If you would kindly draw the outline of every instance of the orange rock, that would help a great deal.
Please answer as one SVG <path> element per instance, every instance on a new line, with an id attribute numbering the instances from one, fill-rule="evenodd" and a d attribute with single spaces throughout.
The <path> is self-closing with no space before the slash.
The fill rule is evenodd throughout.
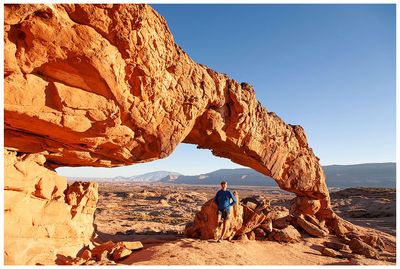
<path id="1" fill-rule="evenodd" d="M 74 245 L 65 254 L 76 252 L 88 241 L 93 230 L 93 214 L 97 199 L 97 189 L 95 185 L 78 184 L 71 186 L 65 198 L 66 180 L 50 170 L 60 166 L 79 166 L 112 167 L 151 161 L 165 157 L 172 153 L 180 142 L 195 144 L 200 148 L 211 149 L 214 155 L 224 157 L 274 178 L 281 188 L 311 200 L 320 202 L 316 216 L 331 226 L 336 215 L 332 211 L 324 173 L 318 159 L 309 146 L 303 127 L 287 124 L 274 113 L 270 112 L 257 101 L 253 87 L 247 83 L 240 83 L 203 65 L 195 63 L 175 42 L 165 20 L 148 5 L 142 4 L 103 5 L 81 4 L 18 4 L 4 6 L 4 145 L 9 149 L 5 163 L 5 221 L 5 264 L 20 264 L 40 262 L 53 259 L 56 251 L 43 253 L 41 246 L 65 246 L 56 235 L 62 232 L 62 238 L 73 238 Z M 191 232 L 203 238 L 214 238 L 216 229 L 214 206 L 210 202 L 198 216 L 198 222 Z M 227 236 L 231 237 L 242 224 L 242 207 L 238 205 L 233 212 L 232 225 Z M 303 212 L 303 203 L 297 204 L 293 210 L 305 213 L 315 212 L 319 202 L 312 203 L 312 211 Z M 32 235 L 34 239 L 21 243 L 17 233 Z M 51 200 L 47 215 L 42 212 L 46 202 Z M 33 254 L 26 255 L 19 250 L 30 247 Z M 210 228 L 206 228 L 204 218 L 210 218 Z M 32 219 L 41 226 L 32 228 Z M 29 204 L 30 212 L 23 212 Z M 57 215 L 57 206 L 62 213 Z M 47 239 L 41 242 L 38 237 Z"/>
<path id="2" fill-rule="evenodd" d="M 279 229 L 273 229 L 273 231 L 268 235 L 268 239 L 271 240 L 279 242 L 283 242 L 292 243 L 300 241 L 301 236 L 299 232 L 291 225 L 290 225 L 285 228 L 281 230 Z"/>
<path id="3" fill-rule="evenodd" d="M 201 148 L 210 148 L 215 155 L 228 158 L 235 162 L 252 168 L 275 179 L 281 188 L 312 199 L 323 200 L 322 209 L 331 211 L 324 173 L 317 158 L 308 144 L 303 128 L 286 124 L 276 114 L 269 112 L 256 100 L 254 88 L 247 83 L 240 83 L 203 65 L 197 64 L 175 43 L 164 19 L 149 6 L 140 4 L 118 5 L 112 8 L 81 4 L 5 5 L 5 76 L 4 81 L 5 145 L 29 153 L 45 151 L 46 167 L 71 166 L 92 166 L 111 167 L 149 161 L 168 156 L 180 142 L 196 144 Z"/>
<path id="4" fill-rule="evenodd" d="M 91 254 L 93 257 L 102 260 L 101 255 L 105 255 L 103 254 L 106 250 L 107 253 L 112 251 L 116 244 L 110 240 L 106 242 L 96 246 L 91 250 Z"/>
<path id="5" fill-rule="evenodd" d="M 291 208 L 290 213 L 295 216 L 298 216 L 299 214 L 314 215 L 318 212 L 321 206 L 321 202 L 317 199 L 313 199 L 304 196 L 300 197 L 299 196 L 293 199 Z"/>
<path id="6" fill-rule="evenodd" d="M 132 253 L 132 250 L 128 249 L 124 247 L 118 247 L 113 253 L 113 259 L 114 261 L 118 261 L 127 257 Z"/>
<path id="7" fill-rule="evenodd" d="M 91 259 L 92 255 L 90 250 L 87 249 L 85 250 L 81 253 L 80 258 L 84 259 L 86 261 L 90 259 Z"/>
<path id="8" fill-rule="evenodd" d="M 246 234 L 247 238 L 250 240 L 255 240 L 256 239 L 256 235 L 255 232 L 251 231 L 247 233 Z"/>
<path id="9" fill-rule="evenodd" d="M 54 172 L 44 167 L 43 155 L 37 154 L 30 154 L 22 155 L 11 149 L 5 149 L 4 154 L 5 165 L 4 214 L 4 230 L 5 264 L 53 264 L 56 259 L 56 255 L 73 256 L 85 245 L 89 245 L 94 230 L 93 223 L 93 218 L 95 207 L 88 207 L 85 212 L 81 211 L 76 213 L 74 218 L 71 213 L 72 206 L 65 202 L 64 191 L 70 194 L 65 178 L 59 176 Z M 87 191 L 77 195 L 79 201 L 92 201 L 95 205 L 98 196 L 89 197 Z M 87 190 L 97 191 L 97 183 L 88 183 Z M 76 206 L 81 205 L 77 202 Z"/>
<path id="10" fill-rule="evenodd" d="M 194 219 L 193 223 L 189 224 L 185 229 L 185 233 L 188 237 L 204 239 L 219 239 L 222 231 L 222 225 L 218 225 L 218 209 L 216 204 L 212 198 L 201 207 L 201 211 L 197 213 Z M 227 223 L 227 228 L 223 239 L 232 239 L 236 234 L 238 230 L 242 227 L 243 219 L 243 206 L 238 202 L 234 205 L 233 205 L 230 211 L 229 220 Z M 233 193 L 239 202 L 239 195 L 235 190 Z"/>
<path id="11" fill-rule="evenodd" d="M 265 215 L 261 213 L 261 214 L 256 213 L 255 211 L 246 206 L 243 206 L 243 223 L 239 230 L 235 233 L 239 235 L 246 233 L 246 234 L 254 229 L 258 227 L 266 220 L 266 216 Z"/>
<path id="12" fill-rule="evenodd" d="M 131 250 L 135 250 L 143 248 L 143 246 L 141 242 L 139 241 L 123 241 L 122 243 L 126 248 Z"/>
<path id="13" fill-rule="evenodd" d="M 309 234 L 316 237 L 325 237 L 328 235 L 328 231 L 313 219 L 312 216 L 300 214 L 297 218 L 296 220 L 298 225 L 302 228 Z"/>

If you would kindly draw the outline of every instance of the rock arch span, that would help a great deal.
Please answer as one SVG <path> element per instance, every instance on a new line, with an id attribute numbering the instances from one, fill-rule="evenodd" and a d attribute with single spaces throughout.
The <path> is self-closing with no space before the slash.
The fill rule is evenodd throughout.
<path id="1" fill-rule="evenodd" d="M 266 110 L 256 99 L 254 91 L 250 85 L 232 80 L 228 76 L 196 63 L 175 43 L 165 20 L 148 5 L 91 5 L 57 4 L 33 5 L 5 5 L 5 42 L 4 81 L 5 95 L 4 108 L 5 156 L 10 168 L 6 173 L 6 194 L 17 199 L 28 199 L 27 194 L 44 192 L 49 183 L 52 187 L 46 193 L 29 199 L 45 199 L 43 207 L 56 201 L 67 204 L 73 220 L 80 201 L 68 201 L 66 194 L 60 193 L 57 201 L 53 193 L 66 188 L 62 180 L 51 171 L 60 166 L 87 166 L 110 167 L 151 161 L 168 156 L 179 143 L 190 143 L 212 150 L 213 154 L 230 159 L 235 162 L 252 168 L 275 179 L 281 188 L 293 192 L 298 196 L 319 201 L 321 206 L 316 216 L 337 224 L 337 219 L 330 207 L 329 196 L 323 171 L 317 158 L 308 144 L 303 128 L 286 124 L 275 114 Z M 54 180 L 47 184 L 44 176 L 33 176 L 36 165 L 47 170 Z M 29 179 L 28 187 L 15 188 L 15 173 L 23 181 Z M 6 251 L 11 263 L 13 255 L 21 249 L 7 245 Z M 87 227 L 74 229 L 87 237 L 93 230 Z M 80 186 L 77 197 L 96 186 Z M 80 210 L 88 215 L 93 216 L 94 210 Z M 9 219 L 14 221 L 17 216 L 10 210 Z M 29 229 L 38 229 L 43 226 L 27 225 Z M 6 235 L 6 239 L 12 240 L 19 235 Z M 24 195 L 20 197 L 13 192 L 22 191 Z"/>

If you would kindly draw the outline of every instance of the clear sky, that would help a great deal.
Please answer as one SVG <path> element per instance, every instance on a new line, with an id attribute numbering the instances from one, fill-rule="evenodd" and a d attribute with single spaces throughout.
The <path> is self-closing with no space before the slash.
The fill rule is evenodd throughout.
<path id="1" fill-rule="evenodd" d="M 165 4 L 151 6 L 165 17 L 176 42 L 196 61 L 228 75 L 240 82 L 245 81 L 253 85 L 258 99 L 268 110 L 276 113 L 287 123 L 303 125 L 309 142 L 322 164 L 350 164 L 372 162 L 395 162 L 395 112 L 396 108 L 395 67 L 395 5 L 270 5 L 194 5 Z M 227 160 L 212 156 L 208 150 L 198 150 L 192 145 L 179 145 L 172 155 L 164 159 L 145 164 L 110 169 L 98 168 L 58 168 L 59 174 L 69 176 L 129 176 L 159 170 L 177 171 L 186 174 L 199 174 L 222 168 L 241 167 Z"/>

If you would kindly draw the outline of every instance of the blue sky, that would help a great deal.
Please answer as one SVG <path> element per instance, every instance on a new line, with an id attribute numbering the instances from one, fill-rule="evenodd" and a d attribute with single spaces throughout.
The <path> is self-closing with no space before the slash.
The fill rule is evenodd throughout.
<path id="1" fill-rule="evenodd" d="M 395 5 L 248 5 L 172 5 L 151 5 L 155 10 L 165 17 L 176 42 L 196 61 L 228 75 L 240 82 L 246 81 L 254 86 L 258 100 L 270 111 L 277 113 L 286 123 L 303 125 L 311 146 L 323 165 L 330 164 L 346 164 L 395 161 L 395 99 L 396 95 L 395 80 Z M 241 167 L 227 160 L 215 157 L 207 150 L 198 150 L 192 145 L 179 145 L 173 154 L 167 158 L 149 163 L 112 169 L 96 168 L 58 168 L 59 174 L 69 176 L 119 176 L 126 176 L 159 170 L 177 171 L 187 174 L 199 174 L 222 168 Z"/>

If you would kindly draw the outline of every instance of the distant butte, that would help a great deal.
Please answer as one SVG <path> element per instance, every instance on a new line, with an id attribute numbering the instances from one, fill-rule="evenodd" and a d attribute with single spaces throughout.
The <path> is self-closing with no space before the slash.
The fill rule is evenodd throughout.
<path id="1" fill-rule="evenodd" d="M 212 150 L 213 154 L 254 169 L 275 179 L 280 187 L 297 195 L 294 212 L 299 215 L 308 212 L 311 204 L 317 219 L 326 223 L 331 232 L 343 237 L 350 231 L 358 232 L 358 228 L 336 216 L 332 210 L 324 173 L 317 158 L 308 144 L 303 127 L 286 124 L 276 114 L 269 112 L 257 101 L 253 88 L 245 83 L 239 83 L 203 65 L 197 64 L 176 44 L 164 18 L 147 5 L 115 5 L 34 4 L 30 5 L 5 5 L 4 22 L 4 102 L 5 186 L 5 264 L 33 264 L 52 260 L 59 253 L 72 256 L 89 241 L 93 232 L 93 215 L 97 198 L 97 184 L 67 186 L 65 178 L 56 175 L 54 168 L 61 166 L 86 166 L 111 167 L 151 161 L 166 157 L 181 143 L 189 143 Z"/>

